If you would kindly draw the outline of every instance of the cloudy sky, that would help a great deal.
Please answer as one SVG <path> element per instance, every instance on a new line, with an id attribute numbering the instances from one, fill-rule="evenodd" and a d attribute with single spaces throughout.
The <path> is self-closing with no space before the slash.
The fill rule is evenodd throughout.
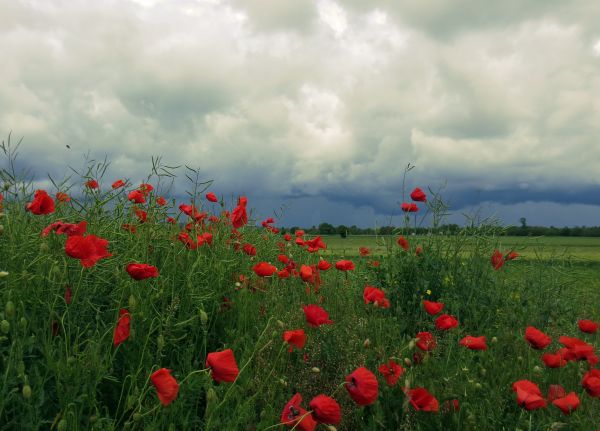
<path id="1" fill-rule="evenodd" d="M 563 225 L 600 225 L 600 2 L 588 0 L 506 0 L 499 2 L 472 0 L 105 0 L 0 0 L 0 136 L 24 137 L 20 159 L 34 170 L 42 185 L 47 173 L 60 177 L 69 165 L 81 169 L 85 154 L 112 161 L 103 186 L 122 176 L 139 182 L 149 173 L 153 154 L 169 165 L 188 165 L 200 169 L 201 178 L 214 180 L 211 190 L 228 198 L 245 193 L 257 216 L 267 216 L 282 206 L 286 208 L 280 224 L 307 226 L 325 221 L 366 226 L 401 222 L 398 216 L 405 166 L 413 165 L 404 187 L 440 190 L 453 209 L 452 221 L 461 221 L 463 213 L 496 214 L 508 225 L 525 216 L 530 224 Z M 182 196 L 187 182 L 183 170 L 172 194 Z"/>

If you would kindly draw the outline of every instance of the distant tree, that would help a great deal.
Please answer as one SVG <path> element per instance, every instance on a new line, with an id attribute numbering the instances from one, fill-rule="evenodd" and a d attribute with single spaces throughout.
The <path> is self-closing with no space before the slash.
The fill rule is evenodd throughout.
<path id="1" fill-rule="evenodd" d="M 522 228 L 526 228 L 527 226 L 526 218 L 525 217 L 521 217 L 520 220 L 521 226 Z"/>
<path id="2" fill-rule="evenodd" d="M 336 228 L 332 225 L 329 223 L 325 223 L 325 222 L 320 224 L 318 228 L 319 234 L 327 235 L 331 235 L 336 233 Z"/>
<path id="3" fill-rule="evenodd" d="M 344 225 L 339 225 L 336 229 L 337 233 L 343 238 L 346 238 L 348 233 L 348 228 Z"/>

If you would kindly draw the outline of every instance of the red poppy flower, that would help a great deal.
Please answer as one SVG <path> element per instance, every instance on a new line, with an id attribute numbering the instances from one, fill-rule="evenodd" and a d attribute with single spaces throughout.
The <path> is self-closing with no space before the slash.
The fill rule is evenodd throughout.
<path id="1" fill-rule="evenodd" d="M 284 263 L 282 264 L 287 264 L 289 261 L 290 260 L 289 257 L 283 254 L 279 254 L 277 258 L 279 262 Z"/>
<path id="2" fill-rule="evenodd" d="M 171 224 L 175 224 L 176 222 L 176 220 L 172 217 L 167 217 L 166 222 Z"/>
<path id="3" fill-rule="evenodd" d="M 318 269 L 322 271 L 325 271 L 331 268 L 332 266 L 333 265 L 326 260 L 322 259 L 320 259 L 318 265 Z"/>
<path id="4" fill-rule="evenodd" d="M 583 332 L 592 334 L 597 332 L 599 327 L 600 327 L 600 324 L 591 320 L 583 319 L 578 321 L 578 325 L 580 330 Z"/>
<path id="5" fill-rule="evenodd" d="M 94 179 L 89 179 L 85 184 L 86 187 L 90 189 L 98 189 L 99 187 L 99 183 Z"/>
<path id="6" fill-rule="evenodd" d="M 282 279 L 289 278 L 290 274 L 290 273 L 287 268 L 285 268 L 277 272 L 278 278 Z"/>
<path id="7" fill-rule="evenodd" d="M 213 202 L 218 202 L 218 198 L 217 197 L 214 193 L 210 192 L 205 195 L 205 196 L 208 201 Z"/>
<path id="8" fill-rule="evenodd" d="M 380 261 L 374 260 L 372 261 L 371 262 L 371 266 L 376 268 L 380 266 Z"/>
<path id="9" fill-rule="evenodd" d="M 302 399 L 301 394 L 296 393 L 287 403 L 282 411 L 280 423 L 300 431 L 314 431 L 318 423 L 313 419 L 312 415 L 307 413 L 307 411 L 300 406 Z"/>
<path id="10" fill-rule="evenodd" d="M 384 377 L 388 386 L 394 386 L 397 382 L 405 370 L 398 364 L 394 361 L 390 359 L 387 364 L 383 364 L 379 366 L 378 370 Z"/>
<path id="11" fill-rule="evenodd" d="M 305 282 L 312 282 L 314 279 L 313 269 L 310 266 L 306 265 L 301 265 L 300 271 L 300 275 L 301 279 Z"/>
<path id="12" fill-rule="evenodd" d="M 437 345 L 435 338 L 430 332 L 419 332 L 416 336 L 417 341 L 416 344 L 418 348 L 424 351 L 430 351 L 434 349 Z"/>
<path id="13" fill-rule="evenodd" d="M 447 330 L 455 327 L 458 326 L 458 320 L 454 317 L 450 315 L 444 314 L 435 319 L 435 325 L 438 330 Z"/>
<path id="14" fill-rule="evenodd" d="M 495 270 L 499 270 L 504 264 L 504 257 L 500 251 L 496 249 L 492 255 L 491 258 L 491 263 L 494 269 Z"/>
<path id="15" fill-rule="evenodd" d="M 365 304 L 373 303 L 377 306 L 381 308 L 390 308 L 390 301 L 386 298 L 383 290 L 368 285 L 364 287 L 363 298 Z"/>
<path id="16" fill-rule="evenodd" d="M 336 261 L 335 268 L 341 271 L 345 271 L 354 270 L 355 266 L 353 262 L 348 260 L 341 260 L 337 262 Z"/>
<path id="17" fill-rule="evenodd" d="M 142 191 L 138 190 L 132 190 L 128 195 L 128 200 L 134 202 L 138 204 L 142 204 L 146 202 L 145 195 Z"/>
<path id="18" fill-rule="evenodd" d="M 120 309 L 119 314 L 119 318 L 116 326 L 114 331 L 113 340 L 113 344 L 115 347 L 117 346 L 129 338 L 130 334 L 130 315 L 127 309 Z"/>
<path id="19" fill-rule="evenodd" d="M 582 386 L 591 397 L 600 397 L 600 369 L 590 369 L 583 377 L 582 382 Z"/>
<path id="20" fill-rule="evenodd" d="M 247 198 L 245 196 L 241 196 L 238 200 L 238 204 L 236 208 L 232 211 L 231 216 L 231 221 L 234 228 L 237 229 L 247 224 L 248 220 L 246 209 L 247 202 Z"/>
<path id="21" fill-rule="evenodd" d="M 565 346 L 566 346 L 567 350 L 565 354 L 565 359 L 570 360 L 587 360 L 590 365 L 593 366 L 598 362 L 598 358 L 594 352 L 594 346 L 585 342 L 575 337 L 571 337 L 561 336 L 558 341 Z"/>
<path id="22" fill-rule="evenodd" d="M 290 345 L 289 351 L 291 352 L 293 346 L 299 349 L 303 348 L 306 342 L 306 337 L 305 333 L 303 329 L 293 330 L 285 331 L 283 335 L 283 340 Z"/>
<path id="23" fill-rule="evenodd" d="M 426 300 L 423 300 L 423 304 L 426 312 L 430 315 L 435 315 L 442 311 L 443 307 L 444 308 L 445 304 L 439 302 L 435 302 Z"/>
<path id="24" fill-rule="evenodd" d="M 508 253 L 507 253 L 504 259 L 505 259 L 505 261 L 513 260 L 520 256 L 519 253 L 515 252 L 516 251 L 512 251 Z"/>
<path id="25" fill-rule="evenodd" d="M 359 254 L 362 256 L 367 256 L 371 254 L 371 252 L 369 248 L 362 246 L 364 247 L 359 247 Z"/>
<path id="26" fill-rule="evenodd" d="M 415 255 L 418 256 L 422 255 L 423 251 L 423 250 L 422 246 L 417 246 L 415 250 Z"/>
<path id="27" fill-rule="evenodd" d="M 321 307 L 313 304 L 310 304 L 306 306 L 302 306 L 307 322 L 310 326 L 314 327 L 318 327 L 324 324 L 333 324 L 334 322 L 330 320 L 327 312 Z"/>
<path id="28" fill-rule="evenodd" d="M 512 389 L 516 392 L 518 405 L 524 407 L 528 410 L 533 410 L 546 407 L 548 402 L 541 396 L 541 392 L 538 385 L 528 380 L 521 380 L 514 383 Z"/>
<path id="29" fill-rule="evenodd" d="M 445 413 L 451 413 L 460 411 L 460 407 L 459 400 L 457 399 L 454 399 L 450 400 L 445 400 L 442 407 L 442 412 Z"/>
<path id="30" fill-rule="evenodd" d="M 426 194 L 420 188 L 416 187 L 411 193 L 410 196 L 413 201 L 420 202 L 425 202 L 427 201 Z"/>
<path id="31" fill-rule="evenodd" d="M 565 415 L 568 415 L 579 407 L 580 401 L 578 397 L 575 393 L 576 392 L 572 392 L 567 395 L 561 398 L 556 399 L 551 403 L 559 408 Z"/>
<path id="32" fill-rule="evenodd" d="M 418 388 L 411 389 L 407 391 L 407 396 L 410 403 L 416 411 L 438 412 L 439 408 L 439 403 L 437 399 L 430 393 L 425 388 L 417 387 Z"/>
<path id="33" fill-rule="evenodd" d="M 534 348 L 539 350 L 543 350 L 552 342 L 552 338 L 542 332 L 536 328 L 531 326 L 527 326 L 525 333 L 525 338 L 528 343 Z"/>
<path id="34" fill-rule="evenodd" d="M 179 389 L 179 385 L 174 377 L 170 374 L 171 370 L 162 367 L 151 375 L 151 380 L 156 389 L 158 397 L 163 406 L 166 406 L 176 399 Z"/>
<path id="35" fill-rule="evenodd" d="M 148 264 L 138 263 L 131 263 L 126 266 L 126 270 L 131 277 L 136 280 L 143 280 L 149 278 L 155 278 L 159 276 L 159 273 L 157 267 Z"/>
<path id="36" fill-rule="evenodd" d="M 143 183 L 137 188 L 145 195 L 147 195 L 154 189 L 152 185 L 147 183 Z"/>
<path id="37" fill-rule="evenodd" d="M 408 251 L 410 247 L 408 240 L 403 236 L 399 236 L 397 240 L 397 244 L 406 251 Z"/>
<path id="38" fill-rule="evenodd" d="M 314 238 L 315 239 L 305 241 L 304 245 L 308 246 L 307 251 L 311 253 L 318 251 L 319 249 L 323 249 L 324 250 L 328 248 L 320 236 L 318 236 Z"/>
<path id="39" fill-rule="evenodd" d="M 161 206 L 165 206 L 167 203 L 166 199 L 162 196 L 159 196 L 156 200 L 157 205 Z"/>
<path id="40" fill-rule="evenodd" d="M 36 215 L 45 215 L 53 213 L 55 209 L 55 205 L 54 200 L 50 197 L 46 191 L 42 190 L 37 190 L 34 195 L 34 199 L 26 205 L 26 210 L 31 212 Z"/>
<path id="41" fill-rule="evenodd" d="M 323 394 L 320 394 L 313 398 L 309 403 L 309 407 L 315 420 L 320 423 L 331 424 L 338 424 L 341 420 L 341 410 L 339 404 L 332 398 Z"/>
<path id="42" fill-rule="evenodd" d="M 50 232 L 54 231 L 57 234 L 65 234 L 68 236 L 79 235 L 79 236 L 83 235 L 86 231 L 87 226 L 87 222 L 83 221 L 77 224 L 65 223 L 57 221 L 44 228 L 41 234 L 42 238 L 48 236 Z"/>
<path id="43" fill-rule="evenodd" d="M 260 262 L 253 266 L 253 270 L 258 276 L 263 277 L 269 277 L 273 275 L 277 270 L 277 268 L 269 263 L 265 262 Z"/>
<path id="44" fill-rule="evenodd" d="M 111 185 L 112 189 L 117 189 L 121 187 L 125 186 L 125 182 L 121 179 L 120 179 L 116 181 Z"/>
<path id="45" fill-rule="evenodd" d="M 410 203 L 404 202 L 401 204 L 401 208 L 403 212 L 418 212 L 419 210 L 416 204 L 414 203 Z"/>
<path id="46" fill-rule="evenodd" d="M 564 388 L 560 385 L 559 385 L 554 384 L 549 386 L 548 395 L 548 401 L 551 402 L 555 400 L 556 399 L 561 398 L 566 396 L 566 392 Z"/>
<path id="47" fill-rule="evenodd" d="M 564 348 L 559 350 L 555 353 L 544 353 L 541 358 L 547 368 L 557 368 L 564 367 L 567 363 L 565 355 L 568 349 Z"/>
<path id="48" fill-rule="evenodd" d="M 206 367 L 211 369 L 211 374 L 213 379 L 218 382 L 234 382 L 237 378 L 239 374 L 239 370 L 232 349 L 227 349 L 220 352 L 212 352 L 207 355 L 206 363 Z"/>
<path id="49" fill-rule="evenodd" d="M 364 406 L 372 404 L 376 401 L 378 394 L 378 382 L 374 374 L 365 367 L 360 367 L 346 377 L 346 388 L 351 398 L 359 405 Z"/>
<path id="50" fill-rule="evenodd" d="M 286 233 L 285 235 L 284 233 L 284 240 L 287 241 L 291 241 L 292 238 L 291 235 Z"/>
<path id="51" fill-rule="evenodd" d="M 112 256 L 113 255 L 107 252 L 108 240 L 91 235 L 84 236 L 76 235 L 68 236 L 65 246 L 65 253 L 72 258 L 79 259 L 83 267 L 89 267 L 93 266 L 101 259 Z"/>
<path id="52" fill-rule="evenodd" d="M 465 347 L 472 350 L 487 350 L 486 337 L 484 336 L 475 337 L 468 335 L 460 340 L 459 343 Z"/>
<path id="53" fill-rule="evenodd" d="M 257 252 L 256 248 L 251 244 L 247 243 L 243 245 L 242 249 L 244 252 L 246 254 L 250 256 L 255 256 Z"/>
<path id="54" fill-rule="evenodd" d="M 143 223 L 147 221 L 147 212 L 135 207 L 134 210 L 136 216 L 141 223 Z"/>
<path id="55" fill-rule="evenodd" d="M 213 238 L 213 234 L 209 232 L 204 232 L 204 233 L 197 235 L 197 237 L 198 245 L 202 245 L 206 243 L 208 246 L 212 245 Z"/>
<path id="56" fill-rule="evenodd" d="M 56 200 L 60 202 L 68 202 L 72 199 L 71 198 L 67 193 L 61 192 L 57 192 L 56 195 Z"/>

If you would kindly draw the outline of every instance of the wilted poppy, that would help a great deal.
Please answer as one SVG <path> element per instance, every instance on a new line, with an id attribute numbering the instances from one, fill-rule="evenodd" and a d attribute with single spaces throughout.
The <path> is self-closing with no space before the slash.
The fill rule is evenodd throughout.
<path id="1" fill-rule="evenodd" d="M 113 345 L 116 347 L 127 339 L 130 335 L 130 315 L 127 309 L 119 309 L 119 318 L 113 334 Z"/>
<path id="2" fill-rule="evenodd" d="M 583 332 L 592 334 L 597 332 L 599 327 L 600 327 L 600 324 L 591 320 L 585 319 L 583 319 L 578 321 L 578 325 L 579 329 Z"/>
<path id="3" fill-rule="evenodd" d="M 337 269 L 341 271 L 345 271 L 354 270 L 355 266 L 353 262 L 349 260 L 341 260 L 335 263 L 336 269 Z"/>
<path id="4" fill-rule="evenodd" d="M 158 268 L 152 265 L 141 263 L 131 263 L 126 266 L 126 270 L 129 275 L 134 279 L 139 281 L 145 279 L 150 278 L 154 278 L 159 276 Z"/>
<path id="5" fill-rule="evenodd" d="M 426 300 L 423 300 L 423 304 L 426 312 L 430 315 L 435 315 L 442 311 L 443 307 L 444 308 L 445 304 L 439 302 L 435 302 Z"/>
<path id="6" fill-rule="evenodd" d="M 53 213 L 55 209 L 55 205 L 54 200 L 50 197 L 46 191 L 42 190 L 37 190 L 34 194 L 34 198 L 31 202 L 26 205 L 26 210 L 36 215 L 45 215 Z"/>
<path id="7" fill-rule="evenodd" d="M 303 348 L 306 342 L 306 337 L 304 329 L 298 329 L 294 330 L 285 331 L 283 335 L 283 340 L 290 345 L 289 350 L 291 352 L 293 346 L 299 349 Z"/>
<path id="8" fill-rule="evenodd" d="M 416 336 L 417 341 L 416 344 L 418 348 L 424 351 L 430 351 L 434 349 L 437 345 L 435 338 L 430 332 L 419 332 Z"/>
<path id="9" fill-rule="evenodd" d="M 566 415 L 568 415 L 579 407 L 580 403 L 578 396 L 574 392 L 570 392 L 569 394 L 561 398 L 556 399 L 552 401 L 552 404 L 557 407 Z"/>
<path id="10" fill-rule="evenodd" d="M 151 380 L 156 389 L 158 397 L 161 403 L 166 406 L 176 399 L 179 389 L 179 385 L 174 377 L 170 374 L 171 370 L 162 367 L 151 375 Z"/>
<path id="11" fill-rule="evenodd" d="M 408 251 L 410 247 L 408 240 L 403 236 L 399 236 L 397 240 L 397 244 L 406 251 Z"/>
<path id="12" fill-rule="evenodd" d="M 552 342 L 552 338 L 536 328 L 532 326 L 527 326 L 525 333 L 525 339 L 530 345 L 536 349 L 541 350 L 545 349 Z"/>
<path id="13" fill-rule="evenodd" d="M 388 386 L 394 386 L 405 370 L 398 364 L 393 360 L 390 359 L 388 362 L 383 364 L 379 366 L 378 370 L 384 377 Z"/>
<path id="14" fill-rule="evenodd" d="M 512 387 L 517 395 L 517 401 L 518 405 L 524 407 L 528 410 L 533 410 L 546 407 L 548 402 L 541 396 L 541 392 L 538 385 L 528 380 L 521 380 L 514 383 Z"/>
<path id="15" fill-rule="evenodd" d="M 268 277 L 273 275 L 277 270 L 277 268 L 273 265 L 267 262 L 260 262 L 253 266 L 253 270 L 258 276 L 263 277 Z"/>
<path id="16" fill-rule="evenodd" d="M 459 344 L 472 350 L 487 350 L 486 337 L 482 336 L 474 337 L 469 335 L 459 340 Z"/>
<path id="17" fill-rule="evenodd" d="M 331 324 L 334 322 L 330 320 L 328 314 L 321 306 L 310 304 L 306 306 L 302 306 L 308 325 L 314 327 L 318 327 L 324 324 Z"/>
<path id="18" fill-rule="evenodd" d="M 447 330 L 455 327 L 458 326 L 458 320 L 454 317 L 450 315 L 444 314 L 435 319 L 435 325 L 438 330 Z"/>
<path id="19" fill-rule="evenodd" d="M 323 394 L 320 394 L 313 398 L 309 403 L 309 407 L 315 420 L 320 423 L 331 424 L 338 424 L 341 420 L 341 410 L 339 404 L 332 398 Z"/>
<path id="20" fill-rule="evenodd" d="M 439 403 L 437 399 L 425 388 L 417 387 L 418 388 L 411 389 L 406 392 L 408 398 L 410 403 L 416 411 L 438 412 L 439 408 Z"/>
<path id="21" fill-rule="evenodd" d="M 423 191 L 423 190 L 418 187 L 417 187 L 411 192 L 410 196 L 413 201 L 422 202 L 426 202 L 427 200 L 426 195 Z"/>
<path id="22" fill-rule="evenodd" d="M 346 377 L 346 388 L 351 398 L 359 405 L 364 406 L 372 404 L 377 400 L 378 392 L 378 382 L 374 374 L 365 367 L 360 367 Z"/>
<path id="23" fill-rule="evenodd" d="M 107 252 L 108 240 L 97 237 L 93 235 L 82 236 L 78 235 L 68 236 L 65 246 L 65 253 L 72 258 L 79 259 L 83 267 L 90 267 L 95 265 L 100 259 L 112 256 L 113 255 Z"/>
<path id="24" fill-rule="evenodd" d="M 582 386 L 591 397 L 600 397 L 600 369 L 590 369 L 583 377 L 582 382 Z"/>
<path id="25" fill-rule="evenodd" d="M 234 382 L 239 374 L 239 370 L 232 349 L 227 349 L 220 352 L 212 352 L 207 355 L 206 363 L 206 367 L 211 369 L 211 374 L 213 379 L 218 382 Z"/>
<path id="26" fill-rule="evenodd" d="M 314 431 L 318 423 L 313 418 L 305 409 L 300 406 L 302 399 L 301 394 L 297 393 L 287 402 L 282 411 L 280 423 L 285 425 L 288 427 L 296 429 L 300 431 Z"/>

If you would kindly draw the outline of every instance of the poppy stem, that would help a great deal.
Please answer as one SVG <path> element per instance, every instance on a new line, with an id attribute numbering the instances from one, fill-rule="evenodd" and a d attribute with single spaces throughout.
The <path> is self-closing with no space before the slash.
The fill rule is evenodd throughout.
<path id="1" fill-rule="evenodd" d="M 194 371 L 190 373 L 180 382 L 179 383 L 180 385 L 184 383 L 188 378 L 195 374 L 206 372 L 208 373 L 210 371 L 210 367 L 208 368 Z"/>

